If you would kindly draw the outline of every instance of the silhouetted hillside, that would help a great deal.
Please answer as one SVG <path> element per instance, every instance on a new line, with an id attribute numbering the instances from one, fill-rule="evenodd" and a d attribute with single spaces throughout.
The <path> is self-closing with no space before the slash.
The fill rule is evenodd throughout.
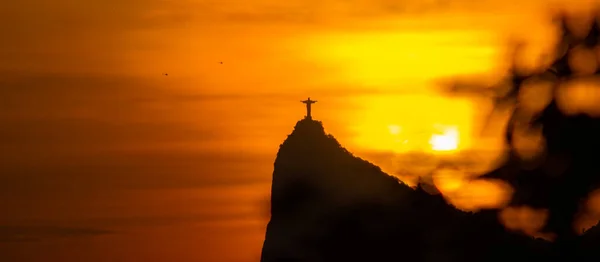
<path id="1" fill-rule="evenodd" d="M 493 210 L 474 214 L 466 213 L 449 206 L 441 196 L 428 194 L 420 188 L 413 189 L 381 171 L 378 167 L 353 155 L 341 146 L 334 137 L 325 133 L 322 122 L 305 119 L 298 122 L 293 131 L 280 147 L 274 167 L 271 202 L 271 220 L 268 224 L 261 262 L 293 261 L 505 261 L 509 259 L 547 259 L 549 246 L 546 242 L 507 232 L 497 221 L 497 214 Z"/>

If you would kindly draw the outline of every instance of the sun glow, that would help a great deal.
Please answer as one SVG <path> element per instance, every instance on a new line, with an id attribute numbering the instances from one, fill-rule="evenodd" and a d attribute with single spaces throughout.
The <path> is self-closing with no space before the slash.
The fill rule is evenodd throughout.
<path id="1" fill-rule="evenodd" d="M 441 132 L 431 134 L 428 142 L 432 151 L 443 152 L 449 152 L 457 150 L 459 145 L 459 133 L 457 127 L 443 127 L 437 126 L 436 125 L 437 129 L 441 129 Z M 400 138 L 402 131 L 402 126 L 398 125 L 388 125 L 389 134 L 396 137 L 394 140 L 403 144 L 407 144 L 410 139 L 408 138 Z"/>
<path id="2" fill-rule="evenodd" d="M 444 129 L 442 134 L 433 134 L 429 142 L 430 146 L 431 144 L 431 149 L 435 151 L 444 151 L 444 152 L 456 150 L 458 148 L 459 138 L 459 134 L 457 128 L 453 127 L 449 127 Z"/>
<path id="3" fill-rule="evenodd" d="M 355 85 L 361 85 L 373 87 L 389 86 L 387 87 L 414 89 L 403 83 L 412 83 L 425 79 L 465 74 L 487 73 L 495 67 L 487 58 L 495 56 L 498 52 L 491 34 L 483 31 L 411 31 L 400 33 L 396 30 L 365 33 L 340 33 L 314 36 L 305 44 L 308 48 L 306 55 L 334 69 L 331 75 L 341 81 Z"/>
<path id="4" fill-rule="evenodd" d="M 353 121 L 352 125 L 356 146 L 374 151 L 399 153 L 408 152 L 450 153 L 469 148 L 473 117 L 473 105 L 467 101 L 429 94 L 405 94 L 396 96 L 363 96 L 361 100 L 365 108 L 357 113 L 356 117 L 350 117 Z"/>

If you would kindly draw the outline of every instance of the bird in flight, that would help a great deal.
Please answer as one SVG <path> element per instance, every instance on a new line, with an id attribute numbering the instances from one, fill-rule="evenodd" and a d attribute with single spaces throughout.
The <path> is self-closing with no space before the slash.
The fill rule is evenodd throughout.
<path id="1" fill-rule="evenodd" d="M 163 73 L 164 76 L 168 76 L 168 74 L 167 73 Z"/>
<path id="2" fill-rule="evenodd" d="M 220 63 L 221 64 L 223 64 L 222 60 Z"/>

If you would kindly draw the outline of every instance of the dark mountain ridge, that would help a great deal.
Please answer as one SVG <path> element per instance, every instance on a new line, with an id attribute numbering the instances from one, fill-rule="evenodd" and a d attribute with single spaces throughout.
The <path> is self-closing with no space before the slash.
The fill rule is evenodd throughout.
<path id="1" fill-rule="evenodd" d="M 378 167 L 351 154 L 331 135 L 326 134 L 321 122 L 305 118 L 298 122 L 293 131 L 281 145 L 274 166 L 271 200 L 271 219 L 268 225 L 261 260 L 265 262 L 286 261 L 505 261 L 509 259 L 542 259 L 547 260 L 551 257 L 550 242 L 507 231 L 498 221 L 497 212 L 492 210 L 475 213 L 463 212 L 447 204 L 441 195 L 430 195 L 420 187 L 413 189 L 395 178 L 386 174 Z"/>

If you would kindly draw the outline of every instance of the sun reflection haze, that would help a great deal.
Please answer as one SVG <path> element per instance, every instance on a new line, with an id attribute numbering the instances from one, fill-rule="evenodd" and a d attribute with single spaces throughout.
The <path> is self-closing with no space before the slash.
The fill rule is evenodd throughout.
<path id="1" fill-rule="evenodd" d="M 363 96 L 361 106 L 366 110 L 357 110 L 356 119 L 351 128 L 354 135 L 354 144 L 358 147 L 378 151 L 401 153 L 411 152 L 448 153 L 462 150 L 470 146 L 474 115 L 472 101 L 445 97 L 440 95 L 415 93 L 413 94 Z"/>
<path id="2" fill-rule="evenodd" d="M 459 134 L 457 128 L 453 127 L 446 127 L 441 134 L 433 134 L 429 141 L 432 150 L 437 151 L 452 151 L 458 149 L 459 138 Z"/>

